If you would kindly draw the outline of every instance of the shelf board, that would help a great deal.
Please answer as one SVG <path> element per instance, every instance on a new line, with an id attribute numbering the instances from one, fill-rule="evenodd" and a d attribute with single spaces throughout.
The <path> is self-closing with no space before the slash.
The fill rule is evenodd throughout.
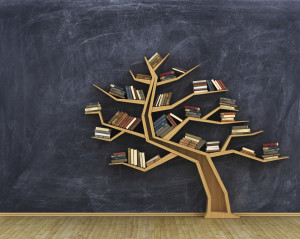
<path id="1" fill-rule="evenodd" d="M 207 119 L 211 116 L 215 114 L 215 113 L 220 110 L 235 111 L 239 111 L 236 109 L 228 109 L 221 106 L 218 107 L 205 115 L 206 116 L 200 117 L 203 119 Z"/>
<path id="2" fill-rule="evenodd" d="M 162 85 L 176 81 L 177 81 L 185 76 L 200 66 L 201 65 L 198 65 L 194 67 L 183 74 L 175 78 L 163 81 L 158 82 L 157 85 L 158 86 Z"/>
<path id="3" fill-rule="evenodd" d="M 123 102 L 127 103 L 140 104 L 144 105 L 145 101 L 143 100 L 137 100 L 127 99 L 123 99 L 117 98 L 104 90 L 98 86 L 94 84 L 93 83 L 94 87 L 95 87 L 110 97 L 116 101 Z"/>
<path id="4" fill-rule="evenodd" d="M 230 142 L 233 137 L 240 137 L 253 136 L 261 133 L 264 131 L 259 131 L 255 132 L 246 134 L 236 134 L 232 135 L 232 134 L 228 136 L 223 145 L 220 151 L 225 151 L 227 148 Z"/>
<path id="5" fill-rule="evenodd" d="M 212 91 L 196 93 L 192 93 L 187 96 L 176 102 L 171 105 L 165 106 L 156 107 L 152 107 L 152 112 L 156 112 L 161 111 L 170 110 L 174 108 L 185 101 L 194 96 L 201 95 L 211 94 L 225 92 L 229 90 L 221 90 L 219 91 Z"/>
<path id="6" fill-rule="evenodd" d="M 264 163 L 267 162 L 276 161 L 289 158 L 288 156 L 282 156 L 278 158 L 274 159 L 266 159 L 266 160 L 261 158 L 244 153 L 236 150 L 225 150 L 227 151 L 222 151 L 211 153 L 209 153 L 210 157 L 216 157 L 225 155 L 230 154 L 237 154 L 245 157 L 250 158 L 257 161 L 264 162 Z"/>
<path id="7" fill-rule="evenodd" d="M 91 137 L 91 138 L 99 140 L 107 141 L 111 142 L 112 141 L 120 136 L 125 133 L 124 131 L 120 131 L 120 132 L 111 138 L 109 139 L 95 137 Z"/>
<path id="8" fill-rule="evenodd" d="M 145 168 L 143 168 L 133 165 L 126 163 L 110 163 L 109 165 L 113 166 L 114 165 L 123 165 L 139 170 L 143 172 L 146 172 L 166 162 L 178 156 L 172 153 L 169 153 L 158 161 L 149 166 Z"/>
<path id="9" fill-rule="evenodd" d="M 136 78 L 132 72 L 131 70 L 129 71 L 133 79 L 134 80 L 138 82 L 146 84 L 150 84 L 152 82 L 149 80 Z"/>

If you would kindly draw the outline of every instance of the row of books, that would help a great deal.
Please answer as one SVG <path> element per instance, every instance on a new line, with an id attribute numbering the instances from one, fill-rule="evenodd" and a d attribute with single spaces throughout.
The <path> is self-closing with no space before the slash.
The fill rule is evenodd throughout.
<path id="1" fill-rule="evenodd" d="M 231 110 L 236 110 L 237 105 L 236 104 L 236 100 L 228 98 L 220 97 L 219 103 L 221 107 Z"/>
<path id="2" fill-rule="evenodd" d="M 221 112 L 220 114 L 221 122 L 235 122 L 235 120 L 236 112 Z"/>
<path id="3" fill-rule="evenodd" d="M 156 136 L 160 137 L 164 137 L 166 135 L 173 129 L 177 126 L 177 122 L 175 121 L 182 122 L 182 119 L 172 113 L 171 113 L 167 115 L 164 114 L 155 121 L 154 122 L 154 128 Z"/>
<path id="4" fill-rule="evenodd" d="M 136 78 L 141 79 L 147 80 L 151 80 L 152 78 L 152 76 L 150 75 L 140 74 L 136 74 Z"/>
<path id="5" fill-rule="evenodd" d="M 278 142 L 274 143 L 269 143 L 263 144 L 263 153 L 262 158 L 265 159 L 275 159 L 280 157 L 279 149 L 280 151 Z M 241 151 L 243 153 L 256 157 L 255 151 L 247 148 L 245 147 L 243 147 Z"/>
<path id="6" fill-rule="evenodd" d="M 247 134 L 251 133 L 251 131 L 249 127 L 247 126 L 249 125 L 243 125 L 239 126 L 232 126 L 232 130 L 231 133 L 232 135 L 241 134 Z"/>
<path id="7" fill-rule="evenodd" d="M 125 91 L 123 87 L 112 84 L 110 84 L 110 88 L 111 86 L 109 93 L 114 96 L 120 98 L 125 99 L 127 96 L 127 99 L 140 100 L 145 100 L 145 96 L 143 90 L 137 90 L 132 86 L 125 86 Z"/>
<path id="8" fill-rule="evenodd" d="M 199 150 L 205 145 L 206 141 L 200 137 L 190 134 L 186 133 L 185 135 L 186 136 L 182 138 L 179 143 L 181 145 L 187 146 L 187 147 Z"/>
<path id="9" fill-rule="evenodd" d="M 163 73 L 162 72 L 159 76 L 161 81 L 172 79 L 173 79 L 187 72 L 188 71 L 182 68 L 176 67 L 175 67 L 173 68 L 171 69 L 173 70 Z"/>
<path id="10" fill-rule="evenodd" d="M 220 141 L 209 141 L 211 142 L 207 142 L 206 145 L 206 151 L 207 153 L 218 152 L 220 150 L 219 145 Z"/>
<path id="11" fill-rule="evenodd" d="M 168 93 L 159 94 L 154 102 L 154 106 L 156 107 L 169 105 L 172 95 L 172 92 L 166 92 Z"/>
<path id="12" fill-rule="evenodd" d="M 102 109 L 100 103 L 98 102 L 94 103 L 90 103 L 86 106 L 85 111 L 87 113 L 89 113 L 99 111 Z"/>
<path id="13" fill-rule="evenodd" d="M 96 127 L 94 133 L 95 133 L 95 137 L 99 138 L 110 139 L 111 135 L 111 130 L 110 128 Z"/>
<path id="14" fill-rule="evenodd" d="M 126 152 L 117 152 L 112 154 L 114 155 L 111 155 L 111 163 L 126 163 L 137 166 L 138 167 L 144 168 L 148 167 L 161 159 L 162 158 L 158 155 L 155 156 L 146 162 L 145 153 L 146 152 L 140 152 L 138 149 L 128 148 L 127 154 L 126 156 Z"/>
<path id="15" fill-rule="evenodd" d="M 186 117 L 190 117 L 201 118 L 201 112 L 199 107 L 189 106 L 184 106 L 185 111 L 185 115 Z"/>
<path id="16" fill-rule="evenodd" d="M 124 112 L 120 111 L 119 111 L 109 120 L 108 124 L 109 124 L 122 128 L 129 130 L 134 130 L 141 121 L 141 119 L 136 117 L 131 116 Z"/>
<path id="17" fill-rule="evenodd" d="M 156 52 L 148 61 L 152 67 L 153 68 L 155 68 L 162 60 L 162 58 L 159 53 Z"/>
<path id="18" fill-rule="evenodd" d="M 216 91 L 227 90 L 226 86 L 224 84 L 221 80 L 216 80 L 210 79 L 212 80 L 203 80 L 193 81 L 193 87 L 194 93 L 198 93 L 212 91 Z"/>
<path id="19" fill-rule="evenodd" d="M 274 143 L 271 143 L 263 144 L 263 153 L 262 157 L 265 159 L 275 159 L 279 157 L 280 155 L 279 150 L 280 150 L 278 142 Z"/>

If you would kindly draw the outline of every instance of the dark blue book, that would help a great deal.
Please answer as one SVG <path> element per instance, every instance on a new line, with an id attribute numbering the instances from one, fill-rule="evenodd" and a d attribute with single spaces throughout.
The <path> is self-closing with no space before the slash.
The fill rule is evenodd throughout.
<path id="1" fill-rule="evenodd" d="M 212 80 L 207 80 L 207 84 L 209 89 L 209 91 L 216 91 L 216 90 L 214 86 L 211 81 Z"/>
<path id="2" fill-rule="evenodd" d="M 133 99 L 130 87 L 129 86 L 125 86 L 127 97 L 129 99 Z"/>
<path id="3" fill-rule="evenodd" d="M 166 115 L 165 114 L 160 117 L 155 121 L 154 121 L 153 125 L 154 123 L 154 126 L 161 122 L 161 121 L 165 120 L 166 122 Z"/>
<path id="4" fill-rule="evenodd" d="M 167 121 L 165 118 L 163 121 L 162 119 L 159 123 L 158 121 L 154 126 L 154 129 L 157 129 L 158 128 L 163 124 L 167 123 Z"/>
<path id="5" fill-rule="evenodd" d="M 161 128 L 168 124 L 167 122 L 163 122 L 157 126 L 154 130 L 157 131 Z"/>

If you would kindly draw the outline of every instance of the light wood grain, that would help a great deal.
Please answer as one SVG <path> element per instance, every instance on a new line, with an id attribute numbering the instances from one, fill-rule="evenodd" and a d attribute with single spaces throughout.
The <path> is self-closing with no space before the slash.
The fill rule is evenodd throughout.
<path id="1" fill-rule="evenodd" d="M 190 217 L 184 216 L 178 217 L 174 216 L 164 217 L 152 217 L 146 216 L 142 217 L 134 216 L 130 217 L 126 216 L 120 217 L 56 217 L 0 217 L 0 239 L 25 239 L 34 238 L 38 239 L 42 238 L 61 239 L 87 238 L 92 239 L 138 239 L 142 238 L 169 239 L 192 239 L 202 238 L 206 239 L 213 238 L 241 238 L 250 239 L 265 238 L 280 239 L 284 238 L 295 239 L 299 238 L 299 231 L 300 217 L 243 217 L 239 220 L 231 219 L 219 219 L 221 220 L 209 219 L 205 220 L 200 217 Z"/>

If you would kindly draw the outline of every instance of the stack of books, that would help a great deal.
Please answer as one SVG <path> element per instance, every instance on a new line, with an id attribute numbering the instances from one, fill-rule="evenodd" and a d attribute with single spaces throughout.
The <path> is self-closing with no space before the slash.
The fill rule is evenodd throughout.
<path id="1" fill-rule="evenodd" d="M 160 76 L 160 80 L 163 81 L 176 78 L 177 77 L 175 73 L 175 71 L 170 71 L 163 73 L 158 76 Z"/>
<path id="2" fill-rule="evenodd" d="M 122 128 L 129 130 L 134 130 L 141 121 L 141 119 L 136 117 L 130 116 L 126 113 L 121 111 L 119 111 L 109 120 L 108 124 L 109 124 Z"/>
<path id="3" fill-rule="evenodd" d="M 241 152 L 252 156 L 256 157 L 255 151 L 244 147 L 243 146 Z"/>
<path id="4" fill-rule="evenodd" d="M 121 87 L 113 84 L 110 84 L 110 88 L 111 86 L 109 93 L 114 96 L 120 98 L 125 99 L 125 93 L 126 93 L 124 89 L 124 88 Z"/>
<path id="5" fill-rule="evenodd" d="M 235 120 L 236 112 L 221 112 L 220 114 L 221 122 L 235 122 Z"/>
<path id="6" fill-rule="evenodd" d="M 177 67 L 173 67 L 172 69 L 175 73 L 177 76 L 184 74 L 188 71 L 182 68 Z"/>
<path id="7" fill-rule="evenodd" d="M 207 86 L 207 81 L 205 80 L 200 80 L 196 81 L 193 81 L 193 87 L 194 93 L 208 92 L 206 91 L 208 91 Z"/>
<path id="8" fill-rule="evenodd" d="M 145 100 L 145 96 L 143 90 L 137 90 L 132 86 L 125 86 L 126 93 L 127 99 L 140 100 Z"/>
<path id="9" fill-rule="evenodd" d="M 162 61 L 162 58 L 159 53 L 155 53 L 149 60 L 149 62 L 153 69 L 154 68 Z"/>
<path id="10" fill-rule="evenodd" d="M 218 152 L 220 150 L 219 145 L 220 142 L 218 141 L 209 141 L 211 142 L 207 142 L 206 145 L 206 152 L 210 153 L 214 152 Z"/>
<path id="11" fill-rule="evenodd" d="M 150 75 L 140 74 L 136 74 L 136 78 L 141 79 L 147 80 L 151 80 L 152 78 L 152 76 Z"/>
<path id="12" fill-rule="evenodd" d="M 279 149 L 280 151 L 278 142 L 274 143 L 271 143 L 263 144 L 263 156 L 262 154 L 263 159 L 274 159 L 279 158 L 280 154 L 279 151 Z"/>
<path id="13" fill-rule="evenodd" d="M 154 106 L 156 107 L 169 105 L 172 95 L 172 92 L 166 92 L 168 93 L 159 94 L 154 102 Z"/>
<path id="14" fill-rule="evenodd" d="M 154 128 L 155 132 L 158 137 L 163 137 L 166 135 L 173 129 L 177 126 L 175 119 L 180 122 L 182 122 L 182 119 L 181 119 L 177 116 L 171 113 L 167 115 L 164 114 L 155 121 L 154 122 Z"/>
<path id="15" fill-rule="evenodd" d="M 217 80 L 211 79 L 210 83 L 211 82 L 213 84 L 217 91 L 226 90 L 227 90 L 227 88 L 221 80 Z"/>
<path id="16" fill-rule="evenodd" d="M 181 145 L 187 146 L 187 147 L 199 150 L 205 145 L 206 141 L 204 140 L 200 137 L 190 134 L 186 133 L 185 135 L 186 136 L 182 138 L 179 143 Z"/>
<path id="17" fill-rule="evenodd" d="M 237 106 L 236 104 L 236 100 L 227 98 L 220 97 L 220 99 L 219 103 L 222 108 L 231 109 L 231 110 L 235 110 Z"/>
<path id="18" fill-rule="evenodd" d="M 184 106 L 185 112 L 185 116 L 188 117 L 201 118 L 201 114 L 200 109 L 199 107 L 189 106 Z"/>
<path id="19" fill-rule="evenodd" d="M 145 153 L 143 152 L 139 152 L 139 150 L 131 148 L 128 148 L 128 163 L 142 168 L 146 168 L 145 155 Z"/>
<path id="20" fill-rule="evenodd" d="M 242 125 L 240 126 L 232 126 L 232 130 L 231 133 L 232 135 L 241 134 L 247 134 L 251 133 L 250 128 L 248 128 L 248 125 Z"/>
<path id="21" fill-rule="evenodd" d="M 114 154 L 110 157 L 112 158 L 111 163 L 121 163 L 126 162 L 128 161 L 126 156 L 126 152 L 118 152 L 116 153 L 112 153 Z"/>
<path id="22" fill-rule="evenodd" d="M 146 166 L 148 167 L 161 159 L 162 158 L 158 155 L 156 155 L 156 156 L 152 158 L 146 162 Z"/>
<path id="23" fill-rule="evenodd" d="M 85 113 L 88 113 L 100 111 L 102 109 L 100 103 L 98 102 L 94 103 L 90 103 L 86 106 L 85 111 Z"/>
<path id="24" fill-rule="evenodd" d="M 99 138 L 110 139 L 111 135 L 111 129 L 108 128 L 96 127 L 94 133 L 95 131 L 95 137 Z"/>

